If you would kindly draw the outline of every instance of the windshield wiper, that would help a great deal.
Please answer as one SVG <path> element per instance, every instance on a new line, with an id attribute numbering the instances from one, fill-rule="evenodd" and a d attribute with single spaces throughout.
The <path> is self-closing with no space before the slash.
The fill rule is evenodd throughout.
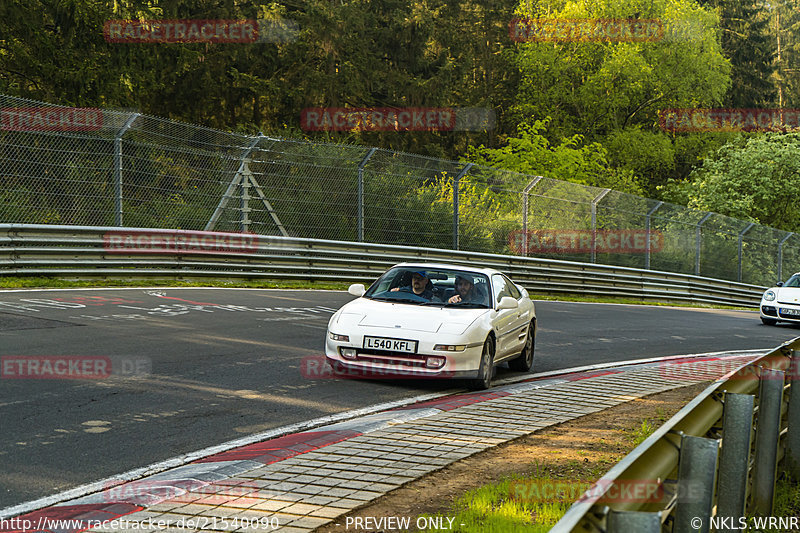
<path id="1" fill-rule="evenodd" d="M 456 303 L 449 303 L 445 304 L 445 307 L 450 307 L 473 308 L 481 308 L 488 309 L 488 307 L 484 304 L 471 302 L 467 303 L 463 302 L 458 302 Z"/>
<path id="2" fill-rule="evenodd" d="M 406 298 L 401 298 L 397 299 L 386 299 L 386 302 L 387 301 L 402 303 L 422 304 L 426 303 L 419 300 L 418 300 Z"/>

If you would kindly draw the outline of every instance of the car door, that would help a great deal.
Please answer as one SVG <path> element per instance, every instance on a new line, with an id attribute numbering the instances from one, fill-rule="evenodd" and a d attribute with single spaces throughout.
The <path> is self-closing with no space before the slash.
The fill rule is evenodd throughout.
<path id="1" fill-rule="evenodd" d="M 515 309 L 506 309 L 497 311 L 493 323 L 497 338 L 495 361 L 499 361 L 519 352 L 525 341 L 530 311 L 520 308 Z M 520 304 L 521 294 L 514 284 L 503 275 L 495 274 L 492 278 L 493 304 L 495 308 L 501 299 L 507 296 L 516 299 Z"/>

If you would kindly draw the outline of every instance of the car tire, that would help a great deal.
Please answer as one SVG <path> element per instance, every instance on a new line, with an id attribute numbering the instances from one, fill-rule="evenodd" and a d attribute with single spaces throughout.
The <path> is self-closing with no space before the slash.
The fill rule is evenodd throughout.
<path id="1" fill-rule="evenodd" d="M 532 321 L 529 325 L 529 329 L 527 334 L 526 341 L 522 351 L 519 356 L 509 362 L 509 368 L 516 371 L 525 372 L 529 372 L 533 365 L 535 338 L 535 322 Z"/>
<path id="2" fill-rule="evenodd" d="M 485 390 L 491 387 L 491 382 L 495 371 L 494 362 L 495 348 L 494 337 L 488 336 L 484 344 L 481 359 L 478 371 L 478 377 L 469 381 L 467 386 L 471 390 Z"/>
<path id="3" fill-rule="evenodd" d="M 777 324 L 777 320 L 769 318 L 761 317 L 761 319 L 762 323 L 766 325 L 773 326 Z"/>

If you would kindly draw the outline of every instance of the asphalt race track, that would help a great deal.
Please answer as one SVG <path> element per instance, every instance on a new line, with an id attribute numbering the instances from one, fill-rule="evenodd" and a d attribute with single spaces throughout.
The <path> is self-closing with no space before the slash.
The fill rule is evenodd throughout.
<path id="1" fill-rule="evenodd" d="M 333 311 L 353 297 L 343 292 L 330 292 L 215 289 L 136 289 L 0 292 L 0 508 L 4 508 L 189 452 L 272 428 L 369 405 L 457 387 L 457 382 L 402 380 L 333 380 L 322 364 L 322 348 L 327 322 Z M 534 371 L 540 372 L 597 363 L 713 351 L 771 348 L 800 334 L 800 327 L 761 325 L 756 312 L 551 302 L 536 302 L 539 324 Z M 45 356 L 63 356 L 92 379 L 46 379 Z M 38 380 L 23 375 L 30 359 L 41 365 Z M 498 377 L 513 375 L 501 369 Z"/>

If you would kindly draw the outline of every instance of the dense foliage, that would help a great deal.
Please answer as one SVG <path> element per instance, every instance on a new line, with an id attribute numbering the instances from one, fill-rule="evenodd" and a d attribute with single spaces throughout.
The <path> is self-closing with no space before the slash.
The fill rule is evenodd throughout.
<path id="1" fill-rule="evenodd" d="M 0 93 L 67 105 L 123 108 L 233 131 L 359 144 L 482 164 L 659 198 L 681 199 L 697 206 L 794 229 L 792 220 L 766 212 L 757 200 L 763 183 L 754 182 L 758 161 L 735 153 L 759 146 L 771 151 L 775 142 L 793 146 L 794 141 L 759 140 L 760 134 L 698 132 L 672 133 L 659 129 L 659 111 L 671 108 L 800 106 L 800 16 L 796 0 L 772 3 L 732 0 L 468 0 L 462 2 L 397 0 L 296 0 L 267 3 L 201 0 L 5 0 L 0 3 Z M 497 125 L 488 131 L 424 132 L 303 132 L 299 116 L 306 107 L 482 107 L 494 110 Z M 109 43 L 102 34 L 105 22 L 125 19 L 254 19 L 292 22 L 298 30 L 290 38 L 247 44 L 170 43 Z M 643 42 L 513 42 L 508 25 L 514 17 L 548 19 L 623 18 L 661 20 L 664 38 Z M 735 186 L 742 192 L 734 205 L 703 184 L 730 171 L 727 160 L 753 166 L 739 173 Z M 780 178 L 785 186 L 796 185 L 797 175 L 788 172 Z M 445 194 L 429 183 L 430 194 Z"/>

